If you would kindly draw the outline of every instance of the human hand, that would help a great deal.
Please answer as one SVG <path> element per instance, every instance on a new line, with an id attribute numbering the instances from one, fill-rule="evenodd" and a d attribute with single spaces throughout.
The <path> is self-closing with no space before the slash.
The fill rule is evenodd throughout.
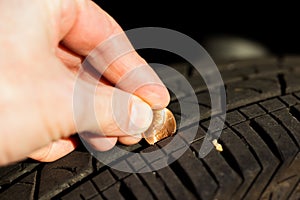
<path id="1" fill-rule="evenodd" d="M 91 1 L 87 0 L 51 0 L 35 1 L 12 0 L 8 1 L 1 1 L 0 6 L 0 91 L 1 95 L 0 102 L 0 166 L 29 157 L 42 161 L 53 161 L 71 152 L 76 146 L 76 142 L 71 136 L 77 131 L 74 120 L 73 99 L 73 92 L 80 64 L 85 57 L 99 44 L 112 36 L 122 32 L 120 26 L 104 11 Z M 87 124 L 86 130 L 97 130 L 97 135 L 86 134 L 82 137 L 95 148 L 102 151 L 112 148 L 117 141 L 129 145 L 139 142 L 140 138 L 129 134 L 140 134 L 146 130 L 151 123 L 152 115 L 151 107 L 160 108 L 166 107 L 169 102 L 169 95 L 167 90 L 154 72 L 148 67 L 140 75 L 133 77 L 118 89 L 100 82 L 94 94 L 95 102 L 95 113 L 98 124 Z M 139 66 L 145 66 L 146 62 L 134 51 L 119 58 L 110 65 L 104 76 L 112 85 L 117 83 L 127 73 Z M 128 113 L 121 113 L 126 123 L 134 122 L 135 128 L 130 130 L 130 126 L 126 133 L 115 122 L 111 105 L 113 93 L 118 95 L 120 101 L 119 108 L 124 110 L 123 106 L 127 106 Z M 149 85 L 146 81 L 144 86 L 139 88 L 131 96 L 129 87 L 137 82 L 143 82 L 145 76 L 155 85 Z M 89 90 L 82 90 L 82 96 L 76 101 L 84 107 L 84 97 L 90 95 Z M 89 119 L 89 116 L 82 116 L 83 119 Z M 121 102 L 130 99 L 129 103 Z"/>

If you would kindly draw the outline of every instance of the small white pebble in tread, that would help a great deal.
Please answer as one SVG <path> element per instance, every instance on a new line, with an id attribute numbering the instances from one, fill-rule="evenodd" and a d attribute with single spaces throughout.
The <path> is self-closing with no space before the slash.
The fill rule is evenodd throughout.
<path id="1" fill-rule="evenodd" d="M 212 142 L 215 147 L 217 151 L 222 152 L 223 150 L 223 148 L 221 144 L 219 143 L 218 143 L 217 139 L 214 139 Z"/>

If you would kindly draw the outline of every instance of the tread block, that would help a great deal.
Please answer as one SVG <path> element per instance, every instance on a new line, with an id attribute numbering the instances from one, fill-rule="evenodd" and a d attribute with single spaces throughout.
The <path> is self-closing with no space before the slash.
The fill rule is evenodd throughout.
<path id="1" fill-rule="evenodd" d="M 259 199 L 260 196 L 264 189 L 268 184 L 268 182 L 277 168 L 280 162 L 273 154 L 272 152 L 264 142 L 262 138 L 260 138 L 260 134 L 256 132 L 250 127 L 249 122 L 244 122 L 233 127 L 244 139 L 246 143 L 250 147 L 248 147 L 251 152 L 255 157 L 260 166 L 261 170 L 249 189 L 247 193 L 244 197 L 244 199 L 252 200 L 253 199 Z"/>
<path id="2" fill-rule="evenodd" d="M 216 181 L 219 185 L 218 189 L 215 194 L 214 199 L 231 199 L 232 196 L 242 182 L 242 178 L 231 168 L 223 157 L 220 153 L 213 149 L 207 156 L 203 158 L 204 163 L 209 167 L 211 175 L 216 179 Z"/>
<path id="3" fill-rule="evenodd" d="M 279 198 L 277 199 L 288 199 L 288 196 L 293 192 L 290 190 L 294 189 L 294 188 L 290 186 L 295 186 L 299 181 L 300 180 L 299 177 L 291 177 L 286 180 L 282 182 L 281 181 L 273 191 L 272 196 L 277 197 Z"/>
<path id="4" fill-rule="evenodd" d="M 69 188 L 72 185 L 83 179 L 85 177 L 93 172 L 92 162 L 92 158 L 89 152 L 83 152 L 75 151 L 68 155 L 54 162 L 46 164 L 38 173 L 39 173 L 38 177 L 37 177 L 39 185 L 38 184 L 39 191 L 38 195 L 39 199 L 48 199 L 51 197 L 56 195 L 65 189 Z"/>
<path id="5" fill-rule="evenodd" d="M 69 193 L 65 195 L 60 199 L 64 200 L 68 200 L 81 199 L 90 199 L 98 195 L 98 193 L 94 186 L 93 185 L 90 181 L 87 181 L 76 188 Z"/>
<path id="6" fill-rule="evenodd" d="M 273 179 L 273 184 L 270 184 L 264 193 L 263 197 L 265 198 L 269 198 L 274 196 L 279 198 L 276 199 L 288 199 L 288 196 L 294 191 L 297 186 L 298 182 L 300 181 L 299 172 L 300 158 L 300 154 L 299 152 L 293 161 L 288 167 L 284 174 L 276 174 L 274 178 Z"/>
<path id="7" fill-rule="evenodd" d="M 250 119 L 263 115 L 266 113 L 261 107 L 256 104 L 254 104 L 252 105 L 241 108 L 240 107 L 240 111 L 244 114 Z"/>
<path id="8" fill-rule="evenodd" d="M 153 197 L 149 190 L 138 177 L 137 174 L 133 174 L 127 177 L 122 181 L 125 186 L 124 191 L 123 191 L 125 194 L 130 191 L 130 194 L 131 192 L 133 196 L 134 194 L 135 199 L 153 199 Z"/>
<path id="9" fill-rule="evenodd" d="M 121 188 L 119 187 L 121 187 L 121 183 L 118 183 L 114 185 L 109 188 L 102 193 L 106 200 L 107 199 L 123 200 L 125 199 L 120 192 Z"/>
<path id="10" fill-rule="evenodd" d="M 197 132 L 194 138 L 193 139 L 189 136 L 195 133 L 191 133 L 191 131 L 195 131 L 196 127 L 191 127 L 186 129 L 182 131 L 179 131 L 180 137 L 188 144 L 190 144 L 194 142 L 199 140 L 203 140 L 205 136 L 206 132 L 207 131 L 204 131 L 199 125 L 197 131 Z"/>
<path id="11" fill-rule="evenodd" d="M 20 199 L 28 199 L 33 200 L 34 198 L 35 193 L 36 181 L 37 172 L 35 171 L 26 176 L 6 190 L 2 193 L 0 193 L 0 198 L 1 200 Z"/>
<path id="12" fill-rule="evenodd" d="M 165 154 L 169 155 L 168 156 L 167 160 L 164 160 L 165 164 L 173 162 L 175 159 L 181 157 L 184 153 L 189 147 L 185 140 L 181 137 L 180 136 L 178 137 L 173 139 L 172 137 L 169 137 L 157 143 L 161 147 Z M 172 140 L 172 146 L 169 146 L 169 144 L 171 141 Z"/>
<path id="13" fill-rule="evenodd" d="M 227 107 L 229 110 L 235 108 L 259 101 L 263 99 L 265 99 L 280 95 L 281 93 L 281 88 L 278 82 L 276 77 L 268 77 L 270 78 L 258 79 L 251 79 L 244 81 L 233 83 L 231 83 L 227 84 L 227 102 L 228 106 Z"/>
<path id="14" fill-rule="evenodd" d="M 30 172 L 37 167 L 40 163 L 33 161 L 32 161 L 29 159 L 22 162 L 3 167 L 0 167 L 0 193 L 3 187 L 4 186 L 11 183 L 11 182 L 25 174 Z"/>
<path id="15" fill-rule="evenodd" d="M 299 177 L 293 176 L 294 177 L 290 177 L 283 181 L 279 182 L 268 190 L 262 195 L 262 199 L 288 199 L 288 197 L 291 193 L 294 185 L 295 186 L 298 183 L 299 179 Z"/>
<path id="16" fill-rule="evenodd" d="M 173 199 L 196 199 L 196 198 L 189 190 L 185 188 L 178 177 L 170 167 L 166 167 L 158 171 L 157 172 L 158 175 L 164 183 L 171 195 Z"/>
<path id="17" fill-rule="evenodd" d="M 285 74 L 284 79 L 285 77 L 286 87 L 286 92 L 289 93 L 295 92 L 300 90 L 300 86 L 299 82 L 300 78 L 300 74 L 298 73 L 287 73 L 289 74 Z"/>
<path id="18" fill-rule="evenodd" d="M 102 191 L 114 184 L 116 181 L 109 171 L 110 170 L 106 170 L 102 172 L 96 176 L 92 178 L 92 180 L 95 184 L 98 189 L 98 190 Z"/>
<path id="19" fill-rule="evenodd" d="M 291 106 L 293 106 L 297 104 L 300 104 L 299 98 L 298 100 L 295 96 L 294 96 L 290 94 L 288 95 L 286 95 L 279 98 L 290 107 Z"/>
<path id="20" fill-rule="evenodd" d="M 120 171 L 114 168 L 114 166 L 115 168 L 114 163 L 111 168 L 110 169 L 110 170 L 113 175 L 117 180 L 121 180 L 130 175 L 130 173 L 122 171 Z M 121 163 L 116 163 L 121 167 L 127 168 L 129 167 L 128 163 L 124 160 L 123 160 L 121 161 L 119 162 Z"/>
<path id="21" fill-rule="evenodd" d="M 135 172 L 139 172 L 145 170 L 150 171 L 150 169 L 148 163 L 138 154 L 134 154 L 134 155 L 127 158 L 126 160 L 129 165 Z"/>
<path id="22" fill-rule="evenodd" d="M 152 192 L 156 199 L 160 199 L 167 200 L 172 199 L 164 183 L 156 174 L 156 172 L 151 172 L 147 173 L 142 173 L 139 175 L 147 185 Z"/>
<path id="23" fill-rule="evenodd" d="M 239 187 L 237 191 L 235 191 L 233 198 L 236 199 L 241 199 L 246 192 L 248 188 L 257 176 L 261 169 L 258 162 L 256 160 L 249 150 L 246 144 L 242 142 L 238 136 L 230 129 L 225 129 L 220 138 L 224 146 L 224 150 L 222 153 L 231 167 L 243 178 L 243 182 Z"/>
<path id="24" fill-rule="evenodd" d="M 288 199 L 291 200 L 300 199 L 300 181 L 298 181 L 298 182 L 292 193 Z"/>
<path id="25" fill-rule="evenodd" d="M 253 120 L 256 122 L 259 127 L 251 126 L 258 131 L 261 136 L 265 141 L 265 142 L 271 146 L 269 146 L 275 154 L 288 164 L 294 157 L 299 149 L 293 141 L 289 136 L 282 126 L 279 125 L 271 116 L 268 115 L 262 116 L 255 119 Z"/>
<path id="26" fill-rule="evenodd" d="M 140 152 L 143 153 L 149 153 L 155 151 L 156 151 L 155 153 L 155 157 L 153 156 L 148 156 L 146 158 L 144 154 L 144 157 L 142 153 L 142 157 L 146 160 L 147 164 L 149 164 L 151 168 L 152 169 L 156 169 L 157 166 L 160 165 L 160 164 L 165 157 L 166 155 L 164 151 L 160 149 L 157 145 L 153 145 L 153 146 L 148 147 Z"/>
<path id="27" fill-rule="evenodd" d="M 288 109 L 284 109 L 282 110 L 277 111 L 273 113 L 272 113 L 289 131 L 292 138 L 296 143 L 298 146 L 299 148 L 300 144 L 300 122 L 292 116 Z"/>
<path id="28" fill-rule="evenodd" d="M 180 121 L 180 124 L 177 123 L 178 127 L 184 128 L 185 127 L 193 124 L 198 122 L 198 119 L 202 118 L 200 119 L 206 118 L 210 116 L 210 108 L 208 108 L 204 106 L 201 105 L 199 106 L 200 114 L 194 111 L 193 108 L 196 105 L 193 105 L 193 107 L 187 105 L 191 104 L 188 102 L 184 102 L 185 106 L 184 107 L 185 109 L 181 114 L 180 105 L 178 102 L 174 102 L 168 106 L 171 111 L 175 114 L 175 118 L 177 114 L 179 117 L 180 115 L 180 120 L 178 119 L 176 120 L 177 122 Z M 198 106 L 197 104 L 196 106 Z"/>
<path id="29" fill-rule="evenodd" d="M 282 109 L 283 108 L 285 108 L 285 106 L 281 101 L 276 98 L 274 99 L 272 99 L 261 102 L 260 105 L 264 107 L 268 112 L 271 112 Z"/>
<path id="30" fill-rule="evenodd" d="M 197 195 L 202 199 L 213 199 L 213 197 L 218 187 L 217 183 L 214 180 L 204 167 L 202 162 L 196 157 L 190 149 L 189 149 L 176 161 L 180 167 L 176 165 L 173 167 L 176 168 L 176 167 L 181 168 L 178 170 L 177 168 L 178 173 L 177 173 L 179 177 L 181 177 L 183 183 L 186 183 L 186 188 L 190 189 L 190 191 Z"/>
<path id="31" fill-rule="evenodd" d="M 299 100 L 300 98 L 300 92 L 297 92 L 293 94 L 296 96 Z"/>
<path id="32" fill-rule="evenodd" d="M 233 112 L 228 112 L 226 115 L 226 122 L 231 126 L 242 122 L 246 120 L 246 118 L 241 114 L 237 111 L 231 111 Z"/>
<path id="33" fill-rule="evenodd" d="M 205 130 L 207 131 L 209 127 L 210 123 L 212 123 L 211 126 L 211 131 L 214 132 L 222 130 L 228 127 L 226 124 L 227 123 L 224 123 L 222 128 L 220 127 L 220 123 L 225 121 L 222 118 L 218 117 L 216 118 L 214 118 L 212 122 L 212 119 L 207 120 L 201 123 L 201 125 L 204 129 Z M 226 114 L 226 118 L 227 120 L 227 116 Z"/>

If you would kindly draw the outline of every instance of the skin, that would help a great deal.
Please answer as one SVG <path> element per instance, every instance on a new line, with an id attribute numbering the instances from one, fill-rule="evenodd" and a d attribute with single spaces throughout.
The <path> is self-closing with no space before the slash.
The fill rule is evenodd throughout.
<path id="1" fill-rule="evenodd" d="M 77 132 L 74 120 L 73 101 L 73 94 L 76 76 L 81 62 L 96 46 L 110 37 L 123 31 L 119 25 L 104 11 L 91 1 L 87 0 L 34 0 L 29 2 L 24 0 L 0 1 L 0 91 L 1 95 L 0 102 L 0 165 L 6 165 L 30 157 L 37 160 L 49 162 L 59 159 L 74 150 L 78 142 L 72 135 Z M 117 141 L 129 145 L 137 143 L 141 137 L 134 137 L 147 129 L 151 122 L 152 108 L 158 109 L 166 107 L 169 102 L 169 93 L 155 74 L 149 70 L 145 70 L 141 75 L 125 80 L 126 84 L 117 89 L 110 85 L 117 83 L 128 72 L 141 65 L 147 64 L 135 51 L 121 57 L 110 65 L 108 71 L 104 74 L 106 81 L 100 81 L 94 95 L 95 99 L 95 114 L 97 118 L 97 124 L 86 124 L 86 130 L 98 130 L 91 134 L 83 134 L 83 138 L 89 142 L 96 149 L 104 151 L 113 147 Z M 137 113 L 141 113 L 136 124 L 137 130 L 129 130 L 130 134 L 119 128 L 113 118 L 112 111 L 109 107 L 112 101 L 112 95 L 115 90 L 120 96 L 120 105 L 128 106 L 129 111 L 134 105 Z M 128 85 L 143 81 L 142 76 L 150 76 L 155 84 L 144 86 L 135 90 L 133 98 L 129 91 Z M 80 105 L 84 105 L 84 96 L 91 92 L 87 90 L 82 91 L 82 99 L 79 98 Z M 132 118 L 133 114 L 129 113 L 122 116 L 128 123 Z M 83 113 L 83 118 L 89 118 L 89 113 Z M 130 97 L 129 104 L 121 101 Z"/>

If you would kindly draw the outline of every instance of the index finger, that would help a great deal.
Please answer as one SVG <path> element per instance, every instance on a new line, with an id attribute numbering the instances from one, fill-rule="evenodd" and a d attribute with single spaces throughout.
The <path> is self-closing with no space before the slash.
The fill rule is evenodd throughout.
<path id="1" fill-rule="evenodd" d="M 78 6 L 77 17 L 72 27 L 63 40 L 63 44 L 76 53 L 83 56 L 88 56 L 89 60 L 93 66 L 99 70 L 108 80 L 123 90 L 138 96 L 148 103 L 153 109 L 159 109 L 167 106 L 170 99 L 168 91 L 157 75 L 146 62 L 145 60 L 140 57 L 130 44 L 127 38 L 122 36 L 124 32 L 114 19 L 92 1 L 79 1 Z M 114 40 L 114 36 L 121 35 L 118 40 Z"/>

